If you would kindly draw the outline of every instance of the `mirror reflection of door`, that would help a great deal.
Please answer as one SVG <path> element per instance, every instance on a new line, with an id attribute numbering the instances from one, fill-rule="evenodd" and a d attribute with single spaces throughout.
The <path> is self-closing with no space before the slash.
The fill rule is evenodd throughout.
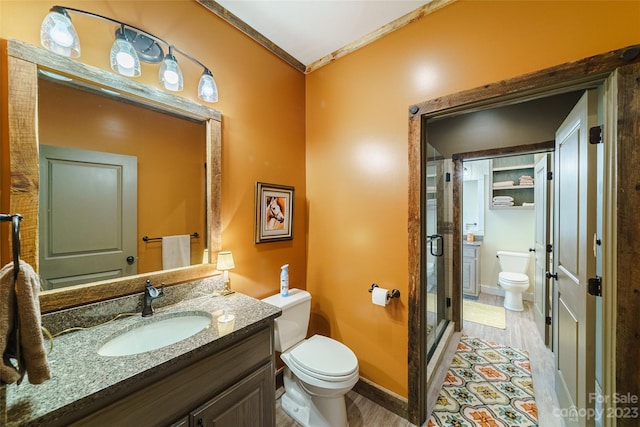
<path id="1" fill-rule="evenodd" d="M 39 228 L 40 274 L 45 289 L 52 289 L 137 274 L 137 157 L 51 146 L 40 145 L 40 193 Z"/>

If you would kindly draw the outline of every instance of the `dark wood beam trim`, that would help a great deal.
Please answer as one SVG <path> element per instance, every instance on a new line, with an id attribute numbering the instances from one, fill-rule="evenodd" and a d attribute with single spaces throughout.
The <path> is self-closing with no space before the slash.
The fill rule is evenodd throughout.
<path id="1" fill-rule="evenodd" d="M 617 396 L 638 396 L 640 392 L 640 371 L 634 367 L 640 348 L 640 318 L 637 313 L 640 306 L 640 266 L 637 257 L 640 252 L 640 224 L 638 210 L 640 203 L 640 146 L 639 142 L 640 126 L 640 63 L 620 68 L 617 74 L 617 189 L 617 243 L 616 254 L 617 258 L 616 299 L 617 314 L 616 318 L 615 351 L 616 366 L 615 373 L 615 389 Z M 620 417 L 617 426 L 637 426 L 637 420 Z M 617 405 L 620 409 L 635 405 L 631 403 Z M 605 286 L 612 286 L 612 283 L 604 283 Z"/>
<path id="2" fill-rule="evenodd" d="M 452 155 L 452 160 L 478 160 L 525 153 L 536 153 L 552 151 L 555 149 L 555 141 L 552 140 L 539 143 L 491 149 L 456 154 Z"/>
<path id="3" fill-rule="evenodd" d="M 426 386 L 427 382 L 426 373 L 427 362 L 425 325 L 423 324 L 426 320 L 426 301 L 423 305 L 417 303 L 425 300 L 421 283 L 421 224 L 422 213 L 421 186 L 422 155 L 420 131 L 421 127 L 421 121 L 419 116 L 414 116 L 409 123 L 409 169 L 410 173 L 408 187 L 408 290 L 409 296 L 408 323 L 408 420 L 416 425 L 421 425 L 426 408 Z"/>
<path id="4" fill-rule="evenodd" d="M 219 4 L 212 0 L 195 0 L 200 4 L 213 13 L 242 32 L 300 72 L 304 73 L 306 69 L 305 65 L 300 62 L 267 38 L 247 24 L 238 17 L 223 7 Z"/>
<path id="5" fill-rule="evenodd" d="M 640 60 L 638 56 L 628 60 L 627 52 L 634 51 L 640 49 L 640 45 L 635 45 L 602 54 L 544 69 L 517 77 L 488 84 L 476 88 L 437 98 L 418 104 L 412 107 L 411 113 L 417 115 L 432 115 L 437 112 L 439 117 L 451 112 L 455 112 L 464 107 L 465 112 L 473 111 L 471 106 L 477 107 L 505 105 L 516 99 L 520 100 L 533 99 L 543 96 L 548 96 L 554 93 L 564 93 L 569 86 L 573 89 L 582 86 L 587 87 L 602 80 L 610 73 L 617 68 Z"/>

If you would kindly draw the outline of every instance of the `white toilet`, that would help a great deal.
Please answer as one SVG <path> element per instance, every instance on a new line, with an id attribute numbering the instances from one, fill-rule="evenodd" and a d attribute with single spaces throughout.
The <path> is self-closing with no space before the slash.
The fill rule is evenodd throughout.
<path id="1" fill-rule="evenodd" d="M 504 308 L 514 311 L 524 311 L 522 299 L 522 294 L 529 288 L 529 276 L 526 274 L 528 270 L 530 258 L 530 253 L 503 251 L 497 251 L 497 255 L 501 270 L 498 281 L 500 286 L 505 290 Z"/>
<path id="2" fill-rule="evenodd" d="M 282 309 L 282 315 L 275 319 L 275 349 L 281 353 L 281 358 L 285 364 L 284 377 L 285 392 L 281 399 L 281 408 L 297 422 L 305 427 L 348 427 L 346 407 L 344 395 L 357 383 L 359 376 L 358 359 L 346 345 L 327 337 L 317 334 L 305 340 L 308 327 L 311 303 L 311 294 L 301 289 L 290 289 L 288 297 L 283 297 L 278 294 L 261 300 Z"/>

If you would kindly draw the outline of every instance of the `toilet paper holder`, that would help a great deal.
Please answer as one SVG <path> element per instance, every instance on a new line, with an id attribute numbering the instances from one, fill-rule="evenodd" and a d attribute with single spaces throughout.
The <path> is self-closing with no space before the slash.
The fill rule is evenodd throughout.
<path id="1" fill-rule="evenodd" d="M 399 298 L 400 296 L 400 291 L 397 289 L 392 289 L 392 291 L 386 295 L 387 300 L 394 298 Z M 368 291 L 370 293 L 372 293 L 374 288 L 378 287 L 378 285 L 374 283 L 374 285 L 373 283 Z"/>

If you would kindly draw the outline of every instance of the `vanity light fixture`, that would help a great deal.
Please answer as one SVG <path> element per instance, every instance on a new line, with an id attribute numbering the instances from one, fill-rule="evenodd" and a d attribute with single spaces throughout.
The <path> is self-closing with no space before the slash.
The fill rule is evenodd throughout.
<path id="1" fill-rule="evenodd" d="M 75 58 L 80 57 L 80 44 L 78 35 L 69 16 L 69 12 L 75 13 L 110 22 L 118 25 L 115 34 L 115 39 L 110 52 L 110 62 L 112 70 L 127 77 L 137 77 L 141 75 L 140 61 L 151 63 L 161 63 L 159 71 L 159 79 L 165 89 L 173 91 L 182 91 L 184 86 L 183 75 L 174 52 L 198 64 L 203 70 L 198 86 L 198 98 L 206 102 L 214 103 L 218 101 L 218 89 L 210 69 L 189 54 L 172 44 L 152 34 L 126 23 L 94 13 L 64 6 L 53 6 L 43 21 L 41 28 L 41 43 L 46 49 L 66 57 Z M 161 44 L 168 46 L 168 54 L 164 53 Z"/>
<path id="2" fill-rule="evenodd" d="M 216 269 L 223 272 L 223 282 L 224 286 L 223 290 L 218 294 L 221 296 L 228 295 L 234 293 L 230 288 L 230 282 L 228 270 L 235 268 L 233 257 L 231 251 L 222 251 L 218 253 Z"/>

